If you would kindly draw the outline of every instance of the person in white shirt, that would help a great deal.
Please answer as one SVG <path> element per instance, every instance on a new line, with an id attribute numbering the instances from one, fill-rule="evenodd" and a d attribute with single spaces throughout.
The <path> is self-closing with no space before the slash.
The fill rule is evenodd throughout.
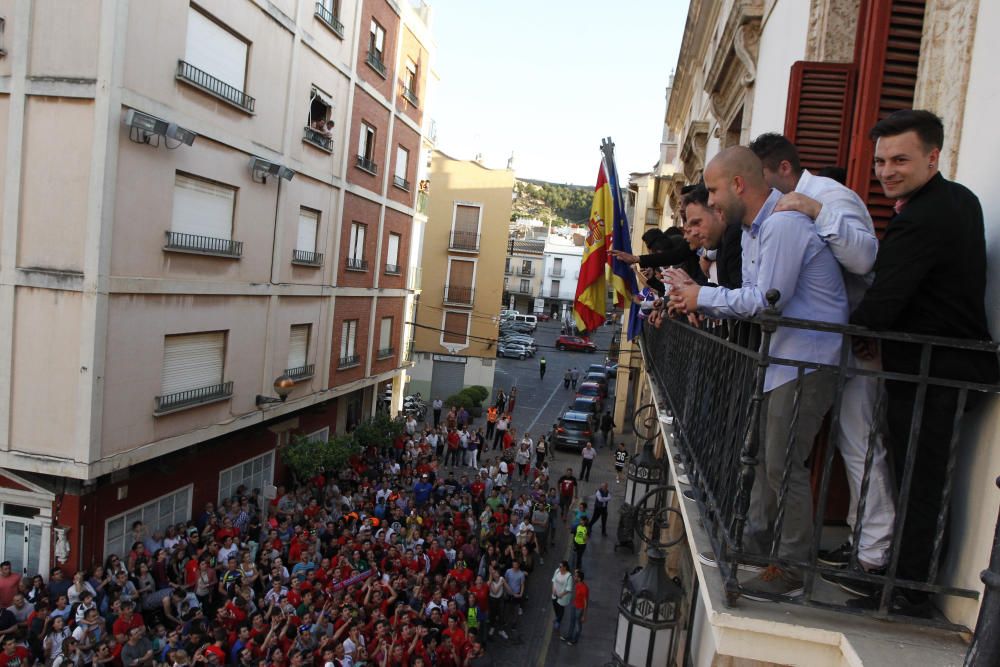
<path id="1" fill-rule="evenodd" d="M 590 474 L 593 463 L 597 453 L 592 442 L 588 441 L 583 449 L 581 453 L 581 467 L 579 476 L 581 481 L 589 481 Z"/>

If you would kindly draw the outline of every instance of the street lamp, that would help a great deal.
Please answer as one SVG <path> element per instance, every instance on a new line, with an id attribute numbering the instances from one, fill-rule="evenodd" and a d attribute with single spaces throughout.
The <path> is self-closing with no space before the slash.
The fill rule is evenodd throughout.
<path id="1" fill-rule="evenodd" d="M 654 441 L 650 439 L 645 441 L 642 450 L 638 456 L 630 460 L 627 467 L 625 501 L 629 505 L 634 506 L 649 492 L 654 488 L 662 486 L 666 483 L 666 466 L 654 456 Z M 665 504 L 668 508 L 672 503 L 672 496 L 668 494 Z"/>
<path id="2" fill-rule="evenodd" d="M 661 548 L 651 547 L 647 552 L 647 563 L 641 570 L 624 578 L 618 609 L 618 616 L 613 656 L 616 665 L 620 667 L 663 667 L 670 664 L 674 651 L 680 609 L 684 594 L 678 579 L 669 578 L 665 569 L 665 556 Z"/>
<path id="3" fill-rule="evenodd" d="M 285 402 L 295 385 L 295 381 L 286 374 L 282 373 L 279 377 L 275 379 L 273 386 L 278 398 L 261 395 L 256 395 L 256 404 L 258 407 L 266 404 L 277 403 L 281 403 Z"/>

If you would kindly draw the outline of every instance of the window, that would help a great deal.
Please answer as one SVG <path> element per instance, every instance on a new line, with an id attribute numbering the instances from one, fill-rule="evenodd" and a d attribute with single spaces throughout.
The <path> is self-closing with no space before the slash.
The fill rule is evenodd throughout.
<path id="1" fill-rule="evenodd" d="M 377 174 L 377 165 L 374 160 L 375 154 L 376 131 L 374 127 L 362 121 L 361 125 L 358 148 L 357 163 L 358 167 L 373 174 Z"/>
<path id="2" fill-rule="evenodd" d="M 550 290 L 550 296 L 554 298 L 559 297 L 560 289 L 560 280 L 552 280 Z"/>
<path id="3" fill-rule="evenodd" d="M 113 554 L 123 557 L 130 550 L 132 537 L 131 528 L 135 521 L 141 521 L 146 527 L 148 534 L 164 529 L 169 525 L 188 521 L 191 517 L 192 485 L 188 485 L 169 494 L 110 518 L 105 521 L 105 535 L 104 554 L 105 558 Z"/>
<path id="4" fill-rule="evenodd" d="M 224 100 L 249 111 L 253 111 L 254 99 L 244 94 L 245 87 L 249 44 L 195 8 L 189 7 L 184 59 L 179 63 L 178 77 Z"/>
<path id="5" fill-rule="evenodd" d="M 297 324 L 290 327 L 289 350 L 285 374 L 295 379 L 302 379 L 312 375 L 313 366 L 307 364 L 311 328 L 311 324 Z"/>
<path id="6" fill-rule="evenodd" d="M 563 275 L 562 258 L 554 258 L 553 263 L 552 275 L 558 277 Z"/>
<path id="7" fill-rule="evenodd" d="M 5 18 L 0 18 L 0 57 L 6 56 L 6 51 L 4 47 Z"/>
<path id="8" fill-rule="evenodd" d="M 330 427 L 325 427 L 323 428 L 308 434 L 303 438 L 309 442 L 329 442 Z"/>
<path id="9" fill-rule="evenodd" d="M 221 471 L 219 477 L 219 490 L 218 499 L 220 503 L 224 500 L 235 496 L 240 486 L 244 486 L 248 492 L 256 489 L 263 492 L 264 488 L 273 483 L 274 455 L 273 451 L 247 460 Z"/>
<path id="10" fill-rule="evenodd" d="M 530 281 L 527 279 L 520 279 L 520 292 L 526 294 L 530 293 Z"/>
<path id="11" fill-rule="evenodd" d="M 323 255 L 316 252 L 318 228 L 320 212 L 311 209 L 300 208 L 295 247 L 293 251 L 292 259 L 293 263 L 317 266 L 321 265 Z"/>
<path id="12" fill-rule="evenodd" d="M 456 204 L 450 249 L 478 251 L 479 243 L 479 226 L 481 207 L 477 205 Z"/>
<path id="13" fill-rule="evenodd" d="M 332 131 L 335 124 L 332 118 L 333 101 L 331 97 L 314 86 L 310 93 L 309 111 L 307 116 L 303 140 L 332 153 L 333 145 Z"/>
<path id="14" fill-rule="evenodd" d="M 357 270 L 365 270 L 368 264 L 364 258 L 364 251 L 366 231 L 367 225 L 362 223 L 354 222 L 351 226 L 347 256 L 347 268 Z"/>
<path id="15" fill-rule="evenodd" d="M 397 146 L 397 150 L 395 167 L 394 182 L 395 186 L 409 192 L 410 184 L 406 177 L 407 174 L 409 151 L 401 146 Z"/>
<path id="16" fill-rule="evenodd" d="M 339 19 L 339 0 L 320 0 L 316 4 L 315 15 L 325 24 L 338 36 L 343 38 L 344 32 L 344 27 L 342 23 Z"/>
<path id="17" fill-rule="evenodd" d="M 383 317 L 380 322 L 379 343 L 378 354 L 379 358 L 389 357 L 393 354 L 392 341 L 393 317 Z"/>
<path id="18" fill-rule="evenodd" d="M 417 90 L 418 76 L 418 71 L 416 63 L 411 59 L 407 58 L 406 67 L 402 93 L 404 98 L 414 107 L 418 106 Z"/>
<path id="19" fill-rule="evenodd" d="M 469 321 L 469 314 L 462 312 L 446 312 L 444 324 L 443 343 L 467 344 L 468 340 L 467 334 Z"/>
<path id="20" fill-rule="evenodd" d="M 342 323 L 342 332 L 340 344 L 340 367 L 344 368 L 357 365 L 359 360 L 355 349 L 358 320 L 347 320 Z"/>
<path id="21" fill-rule="evenodd" d="M 164 340 L 164 353 L 162 371 L 161 396 L 157 397 L 157 412 L 161 413 L 225 398 L 231 395 L 232 383 L 223 381 L 226 332 L 167 335 Z"/>
<path id="22" fill-rule="evenodd" d="M 532 275 L 532 262 L 528 260 L 522 261 L 521 272 L 524 275 Z"/>
<path id="23" fill-rule="evenodd" d="M 449 303 L 467 305 L 472 305 L 473 301 L 474 287 L 475 262 L 466 260 L 449 259 L 447 283 L 445 287 L 445 301 Z"/>
<path id="24" fill-rule="evenodd" d="M 379 23 L 374 19 L 372 19 L 370 28 L 369 47 L 369 51 L 372 55 L 376 56 L 379 61 L 383 60 L 385 37 L 385 31 Z"/>
<path id="25" fill-rule="evenodd" d="M 401 239 L 400 234 L 390 233 L 388 237 L 386 256 L 386 265 L 385 272 L 391 274 L 401 274 L 401 269 L 399 262 L 399 251 Z"/>
<path id="26" fill-rule="evenodd" d="M 209 254 L 230 255 L 238 258 L 243 244 L 232 241 L 236 189 L 229 186 L 209 181 L 178 172 L 175 177 L 171 226 L 167 236 L 167 248 L 173 250 L 184 250 Z"/>
<path id="27" fill-rule="evenodd" d="M 511 273 L 511 259 L 512 258 L 508 257 L 505 260 L 505 273 Z"/>

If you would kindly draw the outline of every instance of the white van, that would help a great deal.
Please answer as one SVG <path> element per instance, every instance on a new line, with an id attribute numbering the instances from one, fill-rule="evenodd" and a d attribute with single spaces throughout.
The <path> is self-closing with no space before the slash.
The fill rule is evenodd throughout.
<path id="1" fill-rule="evenodd" d="M 527 315 L 518 313 L 510 317 L 509 317 L 507 321 L 529 324 L 533 330 L 537 327 L 537 317 L 532 314 Z"/>

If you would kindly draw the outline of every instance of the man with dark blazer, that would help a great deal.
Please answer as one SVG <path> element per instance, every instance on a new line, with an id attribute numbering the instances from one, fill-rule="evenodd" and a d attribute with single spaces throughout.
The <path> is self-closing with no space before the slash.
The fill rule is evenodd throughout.
<path id="1" fill-rule="evenodd" d="M 977 340 L 990 339 L 985 311 L 986 255 L 983 215 L 978 198 L 964 186 L 945 179 L 937 170 L 944 136 L 941 120 L 927 110 L 896 111 L 875 125 L 870 134 L 875 143 L 875 172 L 887 197 L 895 200 L 896 215 L 890 221 L 875 261 L 875 281 L 852 315 L 851 322 L 871 329 Z M 942 509 L 948 457 L 954 425 L 961 416 L 957 389 L 927 385 L 900 549 L 897 578 L 928 581 L 938 517 Z M 915 382 L 886 381 L 888 444 L 894 457 L 897 485 L 902 484 L 911 422 L 918 395 Z M 991 383 L 998 381 L 997 355 L 936 347 L 929 364 L 931 377 Z M 895 341 L 882 341 L 882 367 L 889 372 L 919 374 L 921 346 Z M 918 615 L 930 613 L 927 593 L 898 588 L 892 598 L 892 610 Z M 877 606 L 881 588 L 874 596 L 851 601 L 858 606 Z"/>

